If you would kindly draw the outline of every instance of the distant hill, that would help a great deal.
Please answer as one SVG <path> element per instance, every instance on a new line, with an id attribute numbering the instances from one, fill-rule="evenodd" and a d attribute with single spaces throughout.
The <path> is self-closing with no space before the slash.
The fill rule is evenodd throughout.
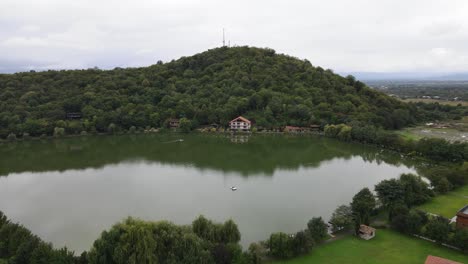
<path id="1" fill-rule="evenodd" d="M 159 62 L 149 67 L 106 70 L 99 69 L 33 72 L 0 75 L 0 137 L 5 137 L 12 132 L 18 135 L 25 133 L 35 136 L 44 134 L 51 135 L 56 127 L 65 129 L 66 133 L 101 132 L 112 130 L 165 126 L 169 118 L 187 117 L 193 127 L 215 123 L 224 126 L 234 117 L 241 115 L 253 120 L 257 126 L 269 128 L 291 125 L 303 126 L 315 124 L 362 122 L 391 129 L 411 124 L 422 117 L 418 109 L 370 88 L 350 76 L 346 78 L 319 67 L 314 66 L 308 61 L 277 53 L 273 50 L 249 47 L 222 47 L 166 63 Z"/>

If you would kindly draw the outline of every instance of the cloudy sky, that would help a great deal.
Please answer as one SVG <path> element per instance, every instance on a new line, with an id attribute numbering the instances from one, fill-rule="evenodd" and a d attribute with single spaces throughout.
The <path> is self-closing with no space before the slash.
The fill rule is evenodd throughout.
<path id="1" fill-rule="evenodd" d="M 0 0 L 0 73 L 36 69 L 67 69 L 96 67 L 105 68 L 142 66 L 153 64 L 158 60 L 168 61 L 222 45 L 222 28 L 226 28 L 226 39 L 233 45 L 245 45 L 272 48 L 279 52 L 310 60 L 313 64 L 343 72 L 369 71 L 374 72 L 468 72 L 468 0 L 325 0 L 285 0 L 281 1 L 273 0 L 258 1 L 252 0 L 210 0 L 204 1 L 184 0 Z"/>

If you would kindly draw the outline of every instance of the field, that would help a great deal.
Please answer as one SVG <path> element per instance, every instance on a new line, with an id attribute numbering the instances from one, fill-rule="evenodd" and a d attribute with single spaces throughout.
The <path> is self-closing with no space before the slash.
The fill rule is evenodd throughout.
<path id="1" fill-rule="evenodd" d="M 468 102 L 466 101 L 450 101 L 446 100 L 430 99 L 414 98 L 410 98 L 412 99 L 402 99 L 402 101 L 407 102 L 415 102 L 434 103 L 438 103 L 444 105 L 449 105 L 456 106 L 459 104 L 461 104 L 463 106 L 468 106 Z"/>
<path id="2" fill-rule="evenodd" d="M 468 142 L 468 116 L 466 116 L 462 119 L 445 122 L 443 124 L 450 127 L 444 128 L 433 128 L 423 125 L 412 127 L 408 127 L 403 129 L 396 132 L 397 133 L 404 138 L 410 140 L 418 140 L 425 137 L 429 137 L 442 138 L 451 141 L 461 141 Z"/>
<path id="3" fill-rule="evenodd" d="M 409 264 L 413 263 L 418 264 L 424 263 L 427 255 L 433 255 L 464 263 L 468 263 L 468 256 L 456 251 L 445 248 L 429 242 L 400 234 L 393 231 L 378 229 L 375 238 L 367 241 L 351 236 L 317 247 L 308 255 L 287 261 L 274 262 L 276 263 L 293 264 L 320 263 L 323 264 L 341 263 L 378 264 L 402 263 Z"/>
<path id="4" fill-rule="evenodd" d="M 455 216 L 456 212 L 463 207 L 468 204 L 468 185 L 464 186 L 446 194 L 437 196 L 430 201 L 418 207 L 420 209 L 430 213 L 441 215 L 447 218 L 451 218 Z"/>

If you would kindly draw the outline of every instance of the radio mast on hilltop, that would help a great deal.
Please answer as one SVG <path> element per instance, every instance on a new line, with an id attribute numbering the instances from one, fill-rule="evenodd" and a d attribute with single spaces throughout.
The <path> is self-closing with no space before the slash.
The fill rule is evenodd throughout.
<path id="1" fill-rule="evenodd" d="M 225 30 L 223 27 L 223 45 L 221 46 L 225 47 Z"/>

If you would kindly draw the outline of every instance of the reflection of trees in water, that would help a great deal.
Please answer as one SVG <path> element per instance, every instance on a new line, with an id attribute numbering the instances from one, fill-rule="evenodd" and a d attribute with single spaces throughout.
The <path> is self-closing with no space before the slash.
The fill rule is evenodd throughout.
<path id="1" fill-rule="evenodd" d="M 55 140 L 29 141 L 2 145 L 0 149 L 0 175 L 5 175 L 16 172 L 33 171 L 45 171 L 74 169 L 97 168 L 112 164 L 116 164 L 128 160 L 142 160 L 167 164 L 191 165 L 201 169 L 212 169 L 227 172 L 237 172 L 243 175 L 259 174 L 270 175 L 278 168 L 287 169 L 296 169 L 300 166 L 309 167 L 317 167 L 324 161 L 336 158 L 349 159 L 360 156 L 365 161 L 400 165 L 413 166 L 415 162 L 401 159 L 399 155 L 361 144 L 345 143 L 321 137 L 311 136 L 265 135 L 257 135 L 241 139 L 249 142 L 245 144 L 233 144 L 230 137 L 225 135 L 169 134 L 152 135 L 97 136 L 70 138 Z M 164 142 L 174 142 L 169 145 Z M 183 138 L 183 142 L 176 140 Z"/>

